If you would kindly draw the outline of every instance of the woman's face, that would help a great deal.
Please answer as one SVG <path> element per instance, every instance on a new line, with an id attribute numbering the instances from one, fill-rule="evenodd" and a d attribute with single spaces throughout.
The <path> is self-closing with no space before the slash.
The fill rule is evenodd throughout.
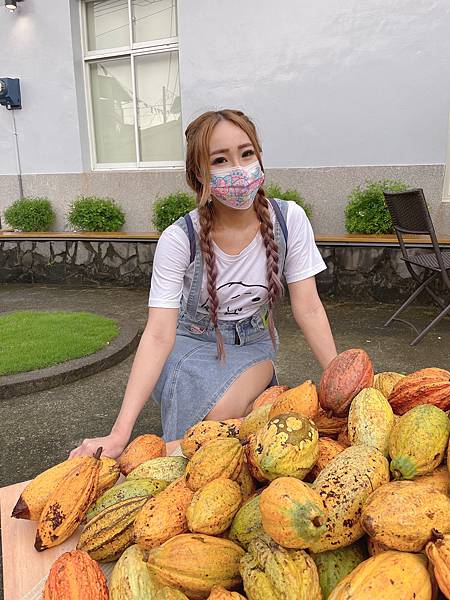
<path id="1" fill-rule="evenodd" d="M 209 148 L 210 154 L 210 169 L 214 169 L 229 168 L 239 166 L 246 166 L 255 162 L 257 159 L 254 148 L 247 134 L 238 126 L 227 120 L 222 120 L 217 123 L 213 130 L 211 135 Z"/>

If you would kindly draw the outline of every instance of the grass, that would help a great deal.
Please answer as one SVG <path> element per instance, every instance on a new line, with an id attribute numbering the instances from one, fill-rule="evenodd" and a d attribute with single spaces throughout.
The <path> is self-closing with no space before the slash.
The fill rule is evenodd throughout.
<path id="1" fill-rule="evenodd" d="M 87 312 L 68 312 L 18 311 L 0 316 L 0 376 L 36 370 L 52 366 L 73 359 L 89 355 L 101 349 L 117 336 L 120 328 L 115 320 Z"/>

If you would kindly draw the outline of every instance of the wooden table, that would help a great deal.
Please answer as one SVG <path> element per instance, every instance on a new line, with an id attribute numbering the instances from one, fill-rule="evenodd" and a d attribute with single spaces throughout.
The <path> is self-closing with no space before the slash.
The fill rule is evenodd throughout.
<path id="1" fill-rule="evenodd" d="M 4 600 L 22 600 L 25 595 L 30 593 L 37 584 L 47 575 L 52 564 L 62 553 L 75 548 L 79 536 L 77 532 L 70 538 L 60 545 L 42 552 L 37 552 L 34 548 L 34 543 L 36 532 L 37 522 L 11 518 L 11 512 L 22 490 L 28 482 L 23 482 L 0 489 L 1 531 L 3 564 Z"/>

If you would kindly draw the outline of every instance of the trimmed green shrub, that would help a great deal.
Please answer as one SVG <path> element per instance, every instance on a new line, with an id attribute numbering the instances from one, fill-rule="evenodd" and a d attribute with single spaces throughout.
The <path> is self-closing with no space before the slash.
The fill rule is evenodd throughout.
<path id="1" fill-rule="evenodd" d="M 44 197 L 26 197 L 17 200 L 7 208 L 4 213 L 4 217 L 9 226 L 16 230 L 27 231 L 48 231 L 55 220 L 55 214 L 48 199 Z"/>
<path id="2" fill-rule="evenodd" d="M 394 230 L 392 220 L 389 212 L 384 200 L 383 191 L 402 191 L 407 190 L 410 186 L 399 180 L 391 180 L 387 179 L 379 181 L 366 180 L 366 187 L 362 189 L 361 186 L 357 186 L 348 197 L 349 201 L 345 209 L 345 224 L 346 228 L 349 233 L 381 234 L 386 233 L 392 233 Z"/>
<path id="3" fill-rule="evenodd" d="M 180 217 L 183 216 L 195 208 L 196 204 L 195 196 L 184 192 L 178 192 L 159 199 L 153 204 L 153 217 L 152 221 L 158 232 L 161 232 L 173 223 Z"/>
<path id="4" fill-rule="evenodd" d="M 311 219 L 312 215 L 312 206 L 304 200 L 296 189 L 291 188 L 284 191 L 282 191 L 280 186 L 276 184 L 270 184 L 264 187 L 266 197 L 276 198 L 288 201 L 294 201 L 295 203 L 303 208 L 308 218 Z"/>
<path id="5" fill-rule="evenodd" d="M 68 222 L 77 229 L 83 231 L 102 231 L 104 232 L 120 230 L 125 221 L 125 215 L 121 208 L 112 199 L 93 196 L 88 197 L 80 196 L 72 203 L 67 216 Z"/>

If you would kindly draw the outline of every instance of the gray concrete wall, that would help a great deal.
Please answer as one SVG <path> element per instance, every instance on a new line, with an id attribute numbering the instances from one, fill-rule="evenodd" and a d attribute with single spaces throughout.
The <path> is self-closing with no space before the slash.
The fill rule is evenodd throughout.
<path id="1" fill-rule="evenodd" d="M 388 167 L 327 167 L 312 169 L 266 169 L 266 182 L 279 183 L 284 189 L 292 187 L 298 189 L 307 202 L 311 203 L 313 212 L 312 221 L 316 233 L 344 233 L 344 209 L 348 201 L 347 197 L 355 186 L 365 184 L 366 179 L 400 178 L 411 186 L 423 188 L 438 232 L 443 235 L 450 235 L 450 203 L 441 203 L 441 193 L 444 170 L 442 165 L 413 165 Z M 174 173 L 145 171 L 114 171 L 73 174 L 56 174 L 26 175 L 23 179 L 25 193 L 31 195 L 48 195 L 57 214 L 56 230 L 70 229 L 66 224 L 64 216 L 75 197 L 80 194 L 88 195 L 93 194 L 112 197 L 121 204 L 126 214 L 125 231 L 139 231 L 155 229 L 151 223 L 152 206 L 155 199 L 177 190 L 190 191 L 185 182 L 184 173 L 180 171 Z M 3 175 L 0 179 L 0 208 L 1 220 L 4 225 L 3 212 L 12 199 L 17 196 L 17 178 Z"/>

